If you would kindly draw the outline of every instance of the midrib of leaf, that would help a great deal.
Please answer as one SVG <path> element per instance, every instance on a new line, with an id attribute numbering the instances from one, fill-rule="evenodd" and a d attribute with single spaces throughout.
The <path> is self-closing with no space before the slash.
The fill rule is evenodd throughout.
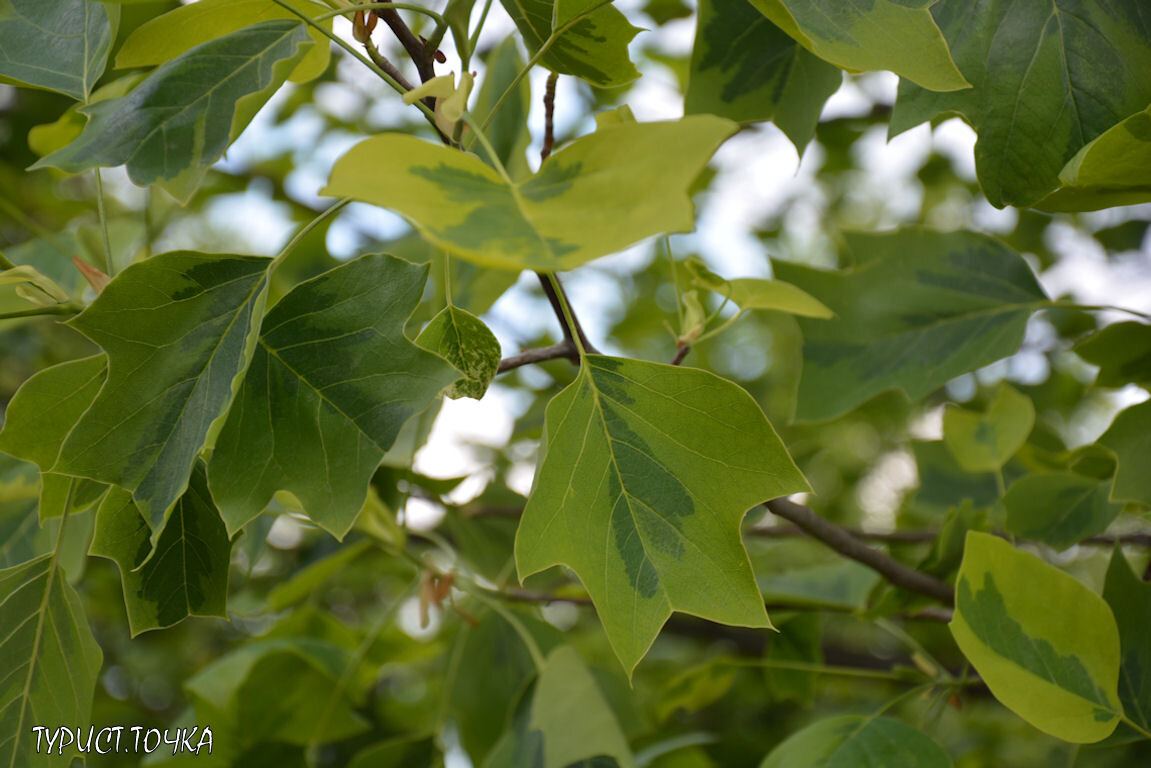
<path id="1" fill-rule="evenodd" d="M 296 27 L 292 27 L 264 49 L 251 58 L 243 65 L 235 69 L 228 75 L 177 112 L 172 114 L 156 126 L 138 142 L 136 148 L 122 164 L 131 163 L 158 131 L 166 131 L 168 124 L 206 99 L 210 99 L 219 89 L 228 83 L 242 72 L 258 64 L 269 52 L 286 38 L 295 32 Z M 165 145 L 165 156 L 168 148 Z"/>
<path id="2" fill-rule="evenodd" d="M 961 322 L 973 318 L 1018 312 L 1024 310 L 1035 311 L 1046 306 L 1053 306 L 1054 302 L 1048 299 L 993 306 L 936 319 L 917 325 L 910 329 L 893 331 L 889 333 L 866 339 L 857 343 L 873 344 L 878 342 L 894 340 L 904 336 L 917 335 L 926 331 L 934 330 L 952 323 Z M 967 297 L 971 294 L 961 294 Z"/>
<path id="3" fill-rule="evenodd" d="M 17 754 L 19 750 L 18 742 L 19 736 L 23 731 L 24 718 L 27 711 L 40 648 L 47 611 L 56 574 L 59 551 L 78 481 L 75 477 L 70 482 L 63 513 L 55 545 L 50 559 L 47 577 L 47 582 L 38 612 L 32 649 L 28 664 L 28 671 L 21 696 L 16 729 L 9 768 L 15 768 Z M 36 579 L 31 579 L 12 593 L 13 595 Z"/>

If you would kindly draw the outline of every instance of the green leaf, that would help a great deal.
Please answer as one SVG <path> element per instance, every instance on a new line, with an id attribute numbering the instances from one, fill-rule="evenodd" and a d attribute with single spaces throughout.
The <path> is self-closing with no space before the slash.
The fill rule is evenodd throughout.
<path id="1" fill-rule="evenodd" d="M 1151 728 L 1151 645 L 1147 641 L 1151 634 L 1151 583 L 1141 581 L 1132 570 L 1121 549 L 1117 547 L 1113 551 L 1106 574 L 1103 596 L 1113 612 L 1119 632 L 1121 655 L 1118 693 L 1127 717 L 1145 730 Z"/>
<path id="2" fill-rule="evenodd" d="M 961 467 L 968 473 L 998 472 L 1024 444 L 1034 425 L 1035 409 L 1031 399 L 1006 384 L 1002 384 L 993 400 L 985 411 L 979 413 L 950 404 L 945 408 L 943 419 L 944 442 Z"/>
<path id="3" fill-rule="evenodd" d="M 774 121 L 801 153 L 813 136 L 823 104 L 841 85 L 843 76 L 839 69 L 814 55 L 769 21 L 746 0 L 701 0 L 689 79 L 684 104 L 686 114 L 710 113 L 740 122 Z"/>
<path id="4" fill-rule="evenodd" d="M 257 321 L 262 313 L 270 259 L 173 251 L 130 266 L 117 276 L 86 310 L 68 323 L 104 349 L 108 359 L 108 378 L 68 432 L 50 471 L 97 480 L 129 490 L 156 538 L 163 527 L 167 510 L 184 492 L 198 452 L 206 445 L 232 400 L 236 383 L 251 356 Z M 77 410 L 91 391 L 98 362 L 90 357 L 68 372 L 71 387 L 78 380 L 90 381 L 74 399 Z M 51 417 L 57 430 L 71 414 Z"/>
<path id="5" fill-rule="evenodd" d="M 238 128 L 242 128 L 284 80 L 312 42 L 304 25 L 289 20 L 275 20 L 254 25 L 200 45 L 159 67 L 126 95 L 97 103 L 80 110 L 91 117 L 80 136 L 70 144 L 38 161 L 32 168 L 53 167 L 73 173 L 99 166 L 126 165 L 130 179 L 142 187 L 161 180 L 171 181 L 209 166 L 221 157 Z"/>
<path id="6" fill-rule="evenodd" d="M 51 756 L 35 751 L 36 740 L 31 729 L 38 725 L 55 728 L 66 723 L 89 724 L 94 692 L 103 656 L 87 623 L 81 600 L 58 568 L 56 555 L 49 554 L 18 566 L 0 571 L 0 669 L 4 670 L 0 683 L 0 764 L 13 767 L 66 766 L 71 764 L 72 755 Z"/>
<path id="7" fill-rule="evenodd" d="M 446 395 L 453 399 L 464 398 L 481 399 L 497 373 L 501 357 L 501 349 L 498 340 L 480 319 L 460 308 L 449 305 L 436 315 L 421 332 L 415 341 L 417 345 L 434 353 L 448 361 L 462 376 L 446 390 Z"/>
<path id="8" fill-rule="evenodd" d="M 99 507 L 90 554 L 114 560 L 119 566 L 132 636 L 149 630 L 171 626 L 191 616 L 226 617 L 228 573 L 232 544 L 209 494 L 202 465 L 196 465 L 188 489 L 176 504 L 160 535 L 153 556 L 150 525 L 140 514 L 128 492 L 113 488 Z"/>
<path id="9" fill-rule="evenodd" d="M 434 736 L 405 736 L 381 742 L 356 753 L 347 768 L 415 768 L 434 765 L 438 754 Z"/>
<path id="10" fill-rule="evenodd" d="M 547 45 L 547 49 L 538 62 L 556 73 L 578 76 L 598 88 L 623 86 L 639 77 L 638 71 L 628 57 L 628 44 L 640 30 L 629 23 L 624 15 L 606 0 L 500 0 L 520 32 L 524 43 L 533 56 Z"/>
<path id="11" fill-rule="evenodd" d="M 1088 743 L 1102 740 L 1114 730 L 1122 711 L 1117 697 L 1120 645 L 1115 619 L 1104 601 L 1069 575 L 993 535 L 969 531 L 957 585 L 957 610 L 949 626 L 956 642 L 998 700 L 1036 728 L 1072 743 Z"/>
<path id="12" fill-rule="evenodd" d="M 734 681 L 737 668 L 728 658 L 718 657 L 678 673 L 667 682 L 661 691 L 656 711 L 656 715 L 660 722 L 665 722 L 680 710 L 688 714 L 694 714 L 721 699 L 729 692 Z"/>
<path id="13" fill-rule="evenodd" d="M 843 561 L 790 568 L 776 572 L 757 570 L 757 583 L 764 598 L 771 602 L 804 605 L 812 605 L 861 610 L 866 606 L 868 596 L 879 580 L 879 575 L 867 567 L 852 561 Z"/>
<path id="14" fill-rule="evenodd" d="M 308 599 L 316 589 L 335 576 L 371 548 L 371 541 L 367 539 L 341 547 L 332 554 L 312 563 L 296 572 L 288 579 L 280 583 L 269 592 L 267 600 L 267 609 L 272 612 L 280 612 L 290 608 Z"/>
<path id="15" fill-rule="evenodd" d="M 1129 117 L 1108 129 L 1085 146 L 1069 161 L 1059 174 L 1060 188 L 1036 203 L 1036 207 L 1050 211 L 1074 211 L 1097 210 L 1114 206 L 1133 205 L 1151 201 L 1151 144 L 1151 107 Z"/>
<path id="16" fill-rule="evenodd" d="M 283 18 L 299 24 L 299 16 L 269 0 L 200 0 L 194 4 L 178 7 L 137 27 L 118 50 L 115 61 L 116 69 L 158 66 L 178 57 L 192 48 L 264 21 Z M 302 83 L 314 80 L 326 71 L 330 58 L 330 41 L 320 30 L 310 28 L 309 33 L 314 43 L 289 76 L 289 80 Z M 319 7 L 308 0 L 285 0 L 295 8 L 313 15 Z M 333 21 L 329 18 L 317 23 L 331 31 Z"/>
<path id="17" fill-rule="evenodd" d="M 887 768 L 949 768 L 952 763 L 946 752 L 934 741 L 921 731 L 897 720 L 885 717 L 866 717 L 858 715 L 842 715 L 818 721 L 792 735 L 774 749 L 762 762 L 760 768 L 860 768 L 873 766 Z"/>
<path id="18" fill-rule="evenodd" d="M 822 639 L 823 617 L 820 613 L 812 611 L 798 614 L 779 623 L 779 633 L 770 637 L 766 651 L 767 661 L 799 662 L 821 666 L 825 662 L 821 644 Z M 813 703 L 816 688 L 817 676 L 809 672 L 774 668 L 769 664 L 763 668 L 765 684 L 774 702 L 792 700 L 807 707 Z"/>
<path id="19" fill-rule="evenodd" d="M 293 493 L 312 520 L 340 539 L 345 535 L 363 505 L 369 481 L 406 421 L 427 407 L 458 375 L 443 359 L 412 344 L 403 336 L 403 325 L 421 297 L 428 269 L 389 256 L 369 253 L 297 286 L 265 315 L 252 361 L 219 437 L 208 468 L 210 488 L 230 533 L 260 514 L 278 490 Z"/>
<path id="20" fill-rule="evenodd" d="M 1110 484 L 1069 472 L 1053 472 L 1027 475 L 1014 483 L 1002 499 L 1007 512 L 1006 529 L 1019 536 L 1044 542 L 1059 550 L 1065 549 L 1087 537 L 1100 533 L 1117 517 L 1122 507 L 1109 502 Z"/>
<path id="21" fill-rule="evenodd" d="M 773 310 L 801 316 L 827 319 L 835 316 L 831 310 L 815 298 L 798 287 L 782 281 L 756 278 L 742 278 L 726 279 L 709 270 L 701 260 L 693 258 L 682 262 L 693 284 L 723 295 L 742 310 Z"/>
<path id="22" fill-rule="evenodd" d="M 1037 203 L 1061 184 L 1060 175 L 1076 153 L 1124 119 L 1147 108 L 1151 100 L 1151 26 L 1142 0 L 1047 0 L 1025 3 L 971 3 L 966 0 L 939 0 L 930 9 L 951 46 L 954 59 L 974 89 L 949 95 L 930 93 L 903 81 L 890 126 L 893 134 L 941 114 L 961 112 L 980 135 L 975 148 L 976 170 L 982 187 L 991 204 L 1025 206 Z M 1124 157 L 1125 164 L 1137 158 Z"/>
<path id="23" fill-rule="evenodd" d="M 820 57 L 844 69 L 860 71 L 873 70 L 890 70 L 931 90 L 952 91 L 965 88 L 969 85 L 952 60 L 947 43 L 923 2 L 907 2 L 903 0 L 871 0 L 865 3 L 814 3 L 807 0 L 752 0 L 752 4 L 777 26 Z"/>
<path id="24" fill-rule="evenodd" d="M 847 236 L 848 247 L 855 256 L 855 267 L 835 273 L 779 262 L 774 265 L 776 275 L 815 296 L 837 315 L 833 320 L 799 320 L 804 336 L 804 363 L 796 415 L 799 420 L 825 420 L 840 416 L 884 391 L 899 388 L 913 400 L 922 398 L 954 377 L 1017 352 L 1030 314 L 1048 301 L 1030 268 L 1018 254 L 988 236 L 970 232 L 937 233 L 924 230 L 903 230 L 893 233 Z"/>
<path id="25" fill-rule="evenodd" d="M 737 127 L 729 121 L 701 114 L 673 122 L 622 125 L 578 139 L 548 159 L 540 172 L 525 181 L 509 184 L 476 157 L 409 136 L 388 133 L 361 142 L 335 163 L 329 183 L 320 194 L 353 198 L 398 211 L 431 243 L 459 257 L 485 265 L 511 269 L 564 270 L 617 251 L 651 234 L 690 230 L 695 223 L 688 188 L 715 150 Z"/>
<path id="26" fill-rule="evenodd" d="M 634 768 L 635 762 L 616 717 L 591 673 L 573 647 L 564 644 L 551 652 L 540 672 L 533 699 L 530 727 L 543 735 L 543 768 L 564 768 L 580 761 L 602 756 L 612 757 L 620 768 Z"/>
<path id="27" fill-rule="evenodd" d="M 1151 506 L 1151 406 L 1151 399 L 1128 408 L 1117 415 L 1111 425 L 1096 442 L 1114 453 L 1118 462 L 1110 498 L 1115 501 L 1132 501 Z"/>
<path id="28" fill-rule="evenodd" d="M 525 77 L 520 79 L 493 117 L 485 132 L 497 156 L 513 180 L 519 180 L 532 175 L 526 156 L 532 138 L 527 124 L 532 102 L 529 78 Z M 471 108 L 473 118 L 483 124 L 487 122 L 493 108 L 504 93 L 513 83 L 525 64 L 520 54 L 515 35 L 508 37 L 488 54 L 485 60 L 486 70 Z M 470 132 L 464 138 L 465 146 L 474 152 L 477 142 L 476 135 Z M 480 154 L 481 159 L 490 164 L 487 154 Z M 468 283 L 459 283 L 461 288 Z"/>
<path id="29" fill-rule="evenodd" d="M 83 101 L 102 74 L 115 37 L 119 16 L 119 8 L 83 0 L 0 0 L 0 75 L 28 85 L 60 92 Z"/>
<path id="30" fill-rule="evenodd" d="M 37 508 L 37 497 L 44 498 L 37 484 L 38 473 L 34 465 L 0 454 L 0 569 L 14 567 L 56 550 L 60 531 L 60 521 L 58 517 L 63 512 L 64 498 L 58 499 L 55 515 L 41 507 L 46 519 L 42 520 Z M 58 561 L 73 584 L 82 576 L 87 555 L 87 547 L 92 527 L 92 515 L 76 511 L 75 504 L 59 544 Z"/>
<path id="31" fill-rule="evenodd" d="M 1082 358 L 1100 368 L 1095 381 L 1097 387 L 1121 387 L 1131 383 L 1146 386 L 1151 384 L 1151 325 L 1135 322 L 1122 322 L 1109 325 L 1074 346 L 1074 351 Z"/>
<path id="32" fill-rule="evenodd" d="M 614 651 L 630 676 L 673 609 L 728 624 L 757 627 L 770 626 L 738 528 L 749 507 L 772 498 L 803 490 L 807 484 L 756 403 L 739 387 L 706 371 L 609 357 L 586 356 L 575 381 L 551 400 L 547 410 L 544 454 L 517 532 L 515 555 L 520 578 L 560 563 L 573 568 L 590 594 Z"/>
<path id="33" fill-rule="evenodd" d="M 911 448 L 915 456 L 920 485 L 909 507 L 918 513 L 929 516 L 943 516 L 952 508 L 968 502 L 979 508 L 987 508 L 996 504 L 1000 496 L 998 482 L 993 473 L 979 473 L 974 475 L 963 470 L 942 441 L 912 441 Z"/>

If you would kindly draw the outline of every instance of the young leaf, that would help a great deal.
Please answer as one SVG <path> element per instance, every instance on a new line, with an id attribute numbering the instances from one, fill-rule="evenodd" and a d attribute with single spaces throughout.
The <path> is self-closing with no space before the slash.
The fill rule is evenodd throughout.
<path id="1" fill-rule="evenodd" d="M 1147 642 L 1151 634 L 1151 583 L 1142 582 L 1133 571 L 1119 547 L 1113 551 L 1106 575 L 1103 594 L 1114 615 L 1119 633 L 1121 652 L 1118 694 L 1126 714 L 1131 720 L 1145 729 L 1151 729 L 1151 645 Z"/>
<path id="2" fill-rule="evenodd" d="M 563 645 L 553 650 L 547 658 L 536 685 L 532 703 L 531 729 L 542 733 L 543 749 L 543 768 L 564 768 L 580 761 L 603 756 L 613 758 L 618 768 L 634 768 L 635 762 L 615 715 L 591 673 L 573 646 Z"/>
<path id="3" fill-rule="evenodd" d="M 525 181 L 510 184 L 476 157 L 409 136 L 386 133 L 361 142 L 337 161 L 323 195 L 350 197 L 399 211 L 427 240 L 457 256 L 490 266 L 511 269 L 564 270 L 619 250 L 647 236 L 661 232 L 690 230 L 695 223 L 688 188 L 719 145 L 737 128 L 733 122 L 701 114 L 672 122 L 623 125 L 582 137 L 551 157 L 540 172 Z"/>
<path id="4" fill-rule="evenodd" d="M 93 86 L 103 73 L 115 37 L 119 16 L 119 7 L 82 0 L 0 0 L 0 75 L 29 85 L 59 92 L 80 100 L 86 99 Z"/>
<path id="5" fill-rule="evenodd" d="M 171 626 L 191 616 L 226 617 L 228 571 L 232 544 L 209 494 L 203 467 L 198 464 L 192 474 L 188 489 L 176 504 L 159 537 L 153 557 L 149 524 L 140 514 L 129 493 L 117 488 L 111 490 L 99 507 L 90 554 L 111 559 L 119 565 L 130 629 L 133 637 L 147 630 Z"/>
<path id="6" fill-rule="evenodd" d="M 950 94 L 931 93 L 907 81 L 902 82 L 890 127 L 894 134 L 941 114 L 957 112 L 963 114 L 980 135 L 975 150 L 977 175 L 988 200 L 997 207 L 1033 205 L 1059 186 L 1061 173 L 1079 150 L 1124 119 L 1147 108 L 1151 100 L 1151 27 L 1143 0 L 1095 0 L 973 4 L 965 0 L 939 0 L 929 9 L 950 43 L 953 57 L 974 89 Z"/>
<path id="7" fill-rule="evenodd" d="M 585 357 L 576 381 L 553 399 L 547 408 L 545 452 L 518 529 L 514 553 L 520 578 L 561 563 L 574 569 L 592 598 L 611 644 L 629 676 L 674 609 L 724 623 L 757 627 L 770 626 L 738 529 L 745 512 L 758 502 L 805 489 L 806 483 L 756 403 L 739 387 L 706 371 L 609 357 Z"/>
<path id="8" fill-rule="evenodd" d="M 952 91 L 969 87 L 950 55 L 948 45 L 927 8 L 927 2 L 907 2 L 903 0 L 872 0 L 866 3 L 814 3 L 803 0 L 751 0 L 752 4 L 776 25 L 820 57 L 844 69 L 861 71 L 872 70 L 890 70 L 931 90 Z"/>
<path id="9" fill-rule="evenodd" d="M 805 317 L 830 318 L 835 315 L 829 308 L 800 288 L 782 281 L 756 278 L 742 278 L 726 279 L 709 270 L 700 260 L 693 258 L 683 262 L 693 284 L 723 295 L 742 310 L 774 310 Z"/>
<path id="10" fill-rule="evenodd" d="M 71 756 L 54 759 L 36 751 L 36 740 L 31 728 L 41 725 L 90 722 L 91 705 L 103 656 L 88 625 L 80 598 L 64 577 L 55 554 L 48 554 L 24 564 L 0 571 L 0 669 L 4 670 L 0 692 L 0 764 L 9 767 L 71 764 Z"/>
<path id="11" fill-rule="evenodd" d="M 1151 385 L 1151 325 L 1135 322 L 1122 322 L 1108 325 L 1075 346 L 1074 351 L 1085 360 L 1100 368 L 1095 381 L 1097 387 L 1122 387 L 1129 383 L 1145 386 Z"/>
<path id="12" fill-rule="evenodd" d="M 1120 514 L 1121 505 L 1108 502 L 1109 484 L 1070 472 L 1052 472 L 1027 475 L 1013 484 L 1002 500 L 1007 511 L 1006 529 L 1019 536 L 1044 542 L 1059 550 L 1064 550 L 1085 538 L 1102 532 Z"/>
<path id="13" fill-rule="evenodd" d="M 848 245 L 855 257 L 855 267 L 836 273 L 780 262 L 773 265 L 778 276 L 815 296 L 837 315 L 833 320 L 799 320 L 804 333 L 804 363 L 796 417 L 801 420 L 825 420 L 841 415 L 882 392 L 898 388 L 915 400 L 923 397 L 952 378 L 1018 351 L 1029 314 L 1048 301 L 1033 273 L 1020 256 L 992 238 L 971 232 L 940 233 L 921 230 L 903 230 L 893 233 L 847 236 Z"/>
<path id="14" fill-rule="evenodd" d="M 1007 385 L 1003 383 L 985 412 L 976 412 L 953 405 L 946 406 L 943 419 L 944 442 L 961 467 L 969 473 L 996 472 L 1024 445 L 1034 425 L 1035 415 L 1034 406 L 1030 398 Z"/>
<path id="15" fill-rule="evenodd" d="M 449 305 L 436 315 L 421 332 L 415 341 L 417 345 L 437 354 L 452 364 L 462 376 L 445 392 L 450 399 L 466 398 L 481 399 L 498 371 L 501 355 L 501 350 L 498 340 L 480 319 L 457 307 Z"/>
<path id="16" fill-rule="evenodd" d="M 38 161 L 32 168 L 51 167 L 74 173 L 98 166 L 126 165 L 130 179 L 142 187 L 161 180 L 173 180 L 214 163 L 224 152 L 233 135 L 234 126 L 244 126 L 293 69 L 312 42 L 304 25 L 296 21 L 278 20 L 257 24 L 203 44 L 162 65 L 125 96 L 95 103 L 81 110 L 91 117 L 77 140 Z"/>
<path id="17" fill-rule="evenodd" d="M 131 266 L 117 276 L 91 305 L 68 323 L 103 348 L 108 357 L 108 375 L 98 393 L 68 431 L 51 470 L 62 474 L 89 478 L 129 490 L 156 538 L 163 527 L 166 511 L 183 494 L 197 454 L 209 442 L 213 424 L 226 412 L 232 400 L 235 381 L 246 369 L 266 295 L 268 259 L 262 258 L 172 251 Z M 90 357 L 81 369 L 64 372 L 93 376 L 98 364 Z M 87 397 L 93 385 L 88 383 L 80 393 Z M 67 422 L 52 416 L 54 428 Z"/>
<path id="18" fill-rule="evenodd" d="M 342 539 L 363 505 L 371 476 L 409 417 L 421 411 L 459 375 L 443 359 L 412 344 L 403 335 L 403 325 L 421 297 L 428 269 L 389 256 L 369 253 L 297 286 L 269 311 L 263 321 L 252 362 L 219 437 L 208 468 L 209 485 L 230 533 L 261 513 L 277 490 L 292 492 L 315 523 Z"/>
<path id="19" fill-rule="evenodd" d="M 709 113 L 740 122 L 774 121 L 801 153 L 813 136 L 823 104 L 841 86 L 843 75 L 839 69 L 814 55 L 773 24 L 746 0 L 701 0 L 689 79 L 684 104 L 686 114 Z"/>
<path id="20" fill-rule="evenodd" d="M 875 766 L 910 768 L 950 768 L 952 763 L 946 752 L 934 741 L 920 730 L 888 717 L 866 717 L 858 715 L 843 715 L 818 721 L 792 735 L 774 749 L 761 763 L 760 768 L 829 768 Z"/>
<path id="21" fill-rule="evenodd" d="M 969 531 L 957 585 L 957 609 L 949 627 L 960 648 L 999 701 L 1041 731 L 1073 743 L 1089 743 L 1104 739 L 1115 729 L 1122 711 L 1117 695 L 1120 649 L 1117 625 L 1107 603 L 1069 575 L 993 535 Z"/>
<path id="22" fill-rule="evenodd" d="M 624 85 L 639 77 L 638 71 L 628 57 L 628 43 L 640 30 L 629 23 L 624 15 L 605 0 L 500 0 L 520 32 L 524 43 L 533 56 L 548 46 L 539 63 L 557 73 L 577 76 L 598 87 L 612 87 Z"/>
<path id="23" fill-rule="evenodd" d="M 191 48 L 268 20 L 286 19 L 299 24 L 299 17 L 269 0 L 200 0 L 195 3 L 178 7 L 137 27 L 118 50 L 115 61 L 116 69 L 159 66 L 183 54 Z M 328 67 L 331 47 L 328 38 L 317 29 L 308 28 L 314 44 L 306 53 L 287 79 L 303 83 L 320 77 Z M 313 16 L 319 7 L 308 0 L 285 0 L 294 7 Z M 332 18 L 317 23 L 329 30 L 332 26 Z"/>
<path id="24" fill-rule="evenodd" d="M 1117 501 L 1132 501 L 1151 506 L 1151 474 L 1148 463 L 1151 456 L 1151 400 L 1127 408 L 1117 415 L 1111 425 L 1096 442 L 1113 452 L 1118 461 L 1110 499 Z"/>
<path id="25" fill-rule="evenodd" d="M 1096 210 L 1115 206 L 1132 205 L 1151 201 L 1151 122 L 1151 108 L 1134 114 L 1110 128 L 1082 148 L 1059 173 L 1060 188 L 1036 203 L 1036 207 L 1051 211 L 1073 211 Z"/>

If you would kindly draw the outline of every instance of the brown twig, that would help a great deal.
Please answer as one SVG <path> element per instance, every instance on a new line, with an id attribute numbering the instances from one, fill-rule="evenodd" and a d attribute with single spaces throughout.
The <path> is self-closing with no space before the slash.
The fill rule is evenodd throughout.
<path id="1" fill-rule="evenodd" d="M 578 350 L 572 341 L 564 339 L 565 341 L 545 347 L 529 349 L 515 355 L 502 359 L 499 365 L 498 373 L 502 373 L 525 365 L 537 363 L 555 359 L 565 358 L 578 365 L 579 361 Z M 517 518 L 520 513 L 517 509 L 514 513 Z"/>
<path id="2" fill-rule="evenodd" d="M 372 61 L 389 75 L 407 91 L 411 91 L 415 87 L 404 76 L 394 64 L 384 56 L 372 42 L 369 40 L 363 43 L 363 47 L 368 54 Z M 434 109 L 434 100 L 430 101 L 429 108 Z M 425 103 L 430 100 L 424 99 Z"/>
<path id="3" fill-rule="evenodd" d="M 433 52 L 428 51 L 422 41 L 410 29 L 395 9 L 375 8 L 372 12 L 387 24 L 415 65 L 421 81 L 426 82 L 435 76 Z"/>
<path id="4" fill-rule="evenodd" d="M 873 569 L 894 585 L 935 599 L 949 606 L 954 605 L 954 590 L 941 580 L 903 564 L 886 554 L 869 546 L 847 530 L 818 515 L 808 508 L 781 498 L 766 502 L 765 506 L 774 514 L 787 520 L 834 550 Z"/>
<path id="5" fill-rule="evenodd" d="M 554 112 L 556 87 L 558 80 L 558 73 L 552 72 L 548 77 L 543 102 L 545 109 L 545 130 L 543 144 L 541 150 L 541 165 L 551 154 L 554 144 Z"/>
<path id="6" fill-rule="evenodd" d="M 677 342 L 677 347 L 676 352 L 670 364 L 674 366 L 680 365 L 690 351 L 692 345 L 681 342 Z"/>

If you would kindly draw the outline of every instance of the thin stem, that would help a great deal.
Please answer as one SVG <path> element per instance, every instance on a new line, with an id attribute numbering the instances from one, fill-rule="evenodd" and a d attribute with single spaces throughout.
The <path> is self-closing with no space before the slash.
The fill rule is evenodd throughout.
<path id="1" fill-rule="evenodd" d="M 333 17 L 352 13 L 358 11 L 379 8 L 391 8 L 416 12 L 432 18 L 439 25 L 446 25 L 446 21 L 442 15 L 427 8 L 418 5 L 403 3 L 379 2 L 367 2 L 369 3 L 358 4 L 325 13 L 318 16 L 310 17 L 314 21 L 321 21 Z"/>
<path id="2" fill-rule="evenodd" d="M 935 667 L 937 674 L 949 681 L 953 678 L 941 662 L 913 637 L 895 624 L 883 618 L 878 618 L 875 622 L 877 626 L 903 643 L 914 653 L 918 654 Z"/>
<path id="3" fill-rule="evenodd" d="M 362 44 L 369 57 L 378 67 L 388 74 L 402 87 L 409 91 L 414 89 L 415 86 L 409 82 L 396 66 L 381 53 L 371 40 L 367 40 Z M 419 102 L 428 106 L 426 102 L 422 100 Z"/>
<path id="4" fill-rule="evenodd" d="M 273 260 L 274 265 L 278 265 L 319 225 L 342 209 L 351 202 L 353 198 L 343 198 L 321 212 L 297 231 L 295 235 L 286 243 Z"/>
<path id="5" fill-rule="evenodd" d="M 503 618 L 513 629 L 521 639 L 529 653 L 537 672 L 541 672 L 545 664 L 544 657 L 535 639 L 526 628 L 519 618 L 509 611 L 496 599 L 488 595 L 486 591 L 464 575 L 458 582 L 463 590 L 477 599 Z"/>
<path id="6" fill-rule="evenodd" d="M 37 316 L 54 315 L 67 315 L 76 314 L 84 308 L 71 303 L 63 304 L 52 305 L 30 309 L 0 313 L 0 320 L 12 319 Z"/>
<path id="7" fill-rule="evenodd" d="M 480 33 L 484 26 L 489 12 L 492 5 L 492 0 L 485 0 L 485 2 L 480 18 L 474 31 L 473 31 L 469 40 L 469 54 L 476 49 Z"/>
<path id="8" fill-rule="evenodd" d="M 712 330 L 702 334 L 696 339 L 696 343 L 698 343 L 718 335 L 726 330 L 743 316 L 745 310 L 739 310 L 719 326 Z M 712 316 L 713 318 L 723 308 L 723 303 L 720 307 Z M 728 302 L 725 296 L 724 303 Z"/>
<path id="9" fill-rule="evenodd" d="M 559 75 L 555 71 L 548 75 L 543 102 L 545 109 L 545 132 L 541 152 L 541 166 L 551 154 L 554 144 L 554 114 L 556 89 Z"/>
<path id="10" fill-rule="evenodd" d="M 443 271 L 443 276 L 445 300 L 446 306 L 453 306 L 452 294 L 451 271 L 451 255 L 446 251 L 442 251 Z"/>
<path id="11" fill-rule="evenodd" d="M 465 111 L 463 114 L 463 121 L 470 127 L 486 153 L 490 159 L 495 169 L 501 177 L 508 185 L 513 187 L 513 193 L 515 193 L 514 184 L 493 146 L 484 132 L 487 126 L 486 122 L 481 126 L 477 126 L 474 118 L 470 112 Z"/>
<path id="12" fill-rule="evenodd" d="M 840 666 L 832 666 L 816 663 L 766 658 L 758 659 L 732 659 L 722 662 L 732 666 L 777 669 L 860 678 L 878 679 L 904 683 L 909 682 L 903 675 L 892 671 Z"/>
<path id="13" fill-rule="evenodd" d="M 574 314 L 568 302 L 565 294 L 555 274 L 550 272 L 544 274 L 555 292 L 563 314 L 563 321 L 569 330 L 575 332 L 571 335 L 581 359 L 587 355 L 582 337 L 582 333 L 578 332 Z"/>
<path id="14" fill-rule="evenodd" d="M 99 168 L 94 168 L 97 196 L 97 212 L 102 234 L 104 250 L 104 273 L 110 277 L 114 276 L 115 270 L 113 261 L 103 189 L 102 176 Z"/>
<path id="15" fill-rule="evenodd" d="M 579 356 L 578 349 L 571 339 L 566 338 L 563 342 L 540 348 L 529 349 L 501 360 L 498 369 L 499 374 L 522 366 L 556 359 L 565 358 L 575 364 L 579 363 Z"/>
<path id="16" fill-rule="evenodd" d="M 998 496 L 1001 499 L 1006 495 L 1006 486 L 1002 468 L 994 473 Z"/>
<path id="17" fill-rule="evenodd" d="M 1124 713 L 1118 713 L 1121 721 L 1137 732 L 1145 738 L 1151 739 L 1151 731 L 1141 726 L 1133 721 Z"/>
<path id="18" fill-rule="evenodd" d="M 376 8 L 372 12 L 386 23 L 406 51 L 416 67 L 422 82 L 426 82 L 435 77 L 434 60 L 430 53 L 425 50 L 423 42 L 413 33 L 396 10 L 394 4 L 384 2 L 381 7 Z"/>
<path id="19" fill-rule="evenodd" d="M 1140 311 L 1113 305 L 1086 305 L 1070 302 L 1055 301 L 1050 303 L 1050 307 L 1056 308 L 1075 309 L 1085 311 L 1116 311 L 1125 313 L 1142 318 L 1142 319 L 1151 320 L 1151 314 L 1145 313 Z"/>
<path id="20" fill-rule="evenodd" d="M 678 325 L 681 334 L 685 331 L 684 327 L 684 314 L 682 298 L 682 292 L 679 280 L 678 270 L 675 261 L 671 248 L 669 234 L 664 234 L 664 243 L 672 276 L 676 299 L 676 306 Z"/>

